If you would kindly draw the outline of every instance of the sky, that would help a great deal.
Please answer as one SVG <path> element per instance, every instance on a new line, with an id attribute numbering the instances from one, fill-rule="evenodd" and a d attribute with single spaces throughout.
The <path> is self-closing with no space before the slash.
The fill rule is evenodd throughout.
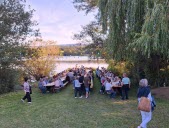
<path id="1" fill-rule="evenodd" d="M 94 20 L 94 18 L 93 14 L 90 14 L 86 15 L 85 12 L 79 12 L 75 9 L 73 5 L 72 0 L 27 0 L 27 4 L 32 6 L 31 7 L 31 8 L 36 10 L 34 13 L 33 20 L 35 20 L 40 24 L 36 27 L 40 29 L 40 34 L 41 32 L 42 39 L 47 40 L 52 40 L 57 41 L 57 44 L 71 44 L 78 43 L 78 41 L 72 39 L 74 34 L 76 34 L 81 31 L 81 26 L 83 26 Z"/>

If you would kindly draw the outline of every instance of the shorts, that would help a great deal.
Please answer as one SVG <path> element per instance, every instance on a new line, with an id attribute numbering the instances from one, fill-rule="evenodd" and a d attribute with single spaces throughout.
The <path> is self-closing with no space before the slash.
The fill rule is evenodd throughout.
<path id="1" fill-rule="evenodd" d="M 86 92 L 89 92 L 89 87 L 87 87 L 85 88 Z"/>

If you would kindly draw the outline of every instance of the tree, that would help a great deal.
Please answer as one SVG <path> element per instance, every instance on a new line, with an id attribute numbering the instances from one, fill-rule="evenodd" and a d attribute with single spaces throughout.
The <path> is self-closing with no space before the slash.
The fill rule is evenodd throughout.
<path id="1" fill-rule="evenodd" d="M 79 34 L 74 34 L 74 39 L 79 40 L 82 42 L 83 42 L 88 45 L 85 47 L 89 52 L 90 50 L 90 55 L 93 56 L 98 56 L 98 52 L 102 51 L 100 50 L 103 49 L 103 43 L 106 38 L 106 35 L 102 33 L 102 30 L 100 24 L 99 26 L 99 22 L 93 21 L 91 22 L 85 26 L 82 26 L 82 29 Z"/>
<path id="2" fill-rule="evenodd" d="M 49 41 L 37 40 L 35 41 L 34 41 L 30 44 L 31 48 L 37 51 L 38 55 L 32 55 L 32 57 L 26 60 L 24 64 L 24 69 L 26 73 L 27 74 L 28 74 L 35 77 L 36 80 L 39 80 L 40 77 L 45 76 L 49 76 L 49 73 L 54 70 L 56 62 L 55 59 L 60 53 L 60 48 L 57 46 L 55 41 Z"/>
<path id="3" fill-rule="evenodd" d="M 97 2 L 98 4 L 93 6 L 99 8 L 99 22 L 102 26 L 102 31 L 107 35 L 107 39 L 104 41 L 103 45 L 108 56 L 104 56 L 110 60 L 110 58 L 118 62 L 130 61 L 135 69 L 138 75 L 141 69 L 145 70 L 145 74 L 146 74 L 150 81 L 155 81 L 149 84 L 155 85 L 159 85 L 160 74 L 164 74 L 163 70 L 169 74 L 169 70 L 167 67 L 169 64 L 169 51 L 168 53 L 169 46 L 168 42 L 169 42 L 169 0 L 98 0 Z M 83 7 L 85 2 L 87 8 L 91 8 L 91 2 L 79 0 L 78 3 L 82 5 L 78 7 Z M 80 10 L 87 11 L 89 9 L 85 8 Z"/>
<path id="4" fill-rule="evenodd" d="M 98 0 L 74 0 L 73 3 L 75 8 L 79 11 L 85 11 L 87 15 L 90 11 L 91 13 L 94 9 L 95 11 L 95 9 L 97 6 Z"/>
<path id="5" fill-rule="evenodd" d="M 27 48 L 26 45 L 26 38 L 30 36 L 37 35 L 38 35 L 38 30 L 35 30 L 31 28 L 36 25 L 37 25 L 37 23 L 31 20 L 34 10 L 31 10 L 30 8 L 26 10 L 25 0 L 3 0 L 0 4 L 0 93 L 10 91 L 12 90 L 14 85 L 16 84 L 18 80 L 17 76 L 19 75 L 18 68 L 15 68 L 22 64 L 21 63 L 21 53 L 25 53 Z"/>
<path id="6" fill-rule="evenodd" d="M 100 18 L 103 26 L 103 30 L 106 31 L 108 30 L 109 35 L 108 36 L 108 44 L 109 44 L 108 48 L 113 54 L 113 59 L 120 60 L 126 60 L 130 59 L 133 61 L 138 61 L 138 64 L 142 60 L 147 60 L 144 62 L 148 62 L 149 65 L 153 65 L 154 69 L 156 72 L 154 76 L 158 76 L 155 78 L 159 80 L 160 62 L 162 60 L 167 62 L 169 58 L 169 54 L 168 50 L 169 46 L 168 41 L 169 43 L 169 16 L 168 18 L 169 12 L 169 4 L 168 0 L 143 0 L 145 1 L 137 0 L 133 0 L 129 1 L 123 0 L 118 1 L 114 0 L 111 1 L 107 0 L 99 0 L 99 8 L 101 16 Z M 132 59 L 135 55 L 134 60 Z"/>

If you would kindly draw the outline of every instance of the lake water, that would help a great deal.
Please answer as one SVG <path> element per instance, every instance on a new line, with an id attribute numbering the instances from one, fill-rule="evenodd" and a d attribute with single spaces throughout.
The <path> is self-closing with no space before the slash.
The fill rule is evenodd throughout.
<path id="1" fill-rule="evenodd" d="M 56 74 L 65 70 L 69 68 L 73 68 L 76 67 L 77 64 L 77 67 L 81 67 L 82 64 L 84 67 L 90 67 L 88 68 L 93 67 L 91 68 L 103 67 L 107 68 L 108 66 L 108 64 L 104 62 L 89 61 L 84 62 L 86 61 L 80 62 L 81 61 L 77 62 L 79 61 L 74 62 L 72 61 L 68 62 L 62 61 L 64 62 L 59 61 L 61 62 L 56 62 L 56 66 L 54 71 L 53 71 L 51 75 Z"/>

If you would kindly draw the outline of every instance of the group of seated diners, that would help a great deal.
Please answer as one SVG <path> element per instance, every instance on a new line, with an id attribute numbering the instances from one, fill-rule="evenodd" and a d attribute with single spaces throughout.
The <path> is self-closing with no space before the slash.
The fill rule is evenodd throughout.
<path id="1" fill-rule="evenodd" d="M 100 93 L 103 94 L 105 93 L 110 95 L 110 98 L 115 98 L 116 94 L 119 93 L 121 97 L 122 100 L 127 99 L 128 99 L 128 93 L 130 86 L 130 80 L 127 76 L 126 73 L 123 73 L 123 78 L 120 77 L 116 75 L 111 71 L 109 71 L 102 67 L 101 69 L 97 68 L 96 71 L 96 75 L 99 79 L 101 84 Z"/>
<path id="2" fill-rule="evenodd" d="M 65 74 L 68 72 L 64 71 L 58 74 L 53 76 L 54 77 L 49 78 L 45 76 L 40 77 L 40 79 L 38 85 L 39 88 L 44 95 L 47 91 L 55 92 L 54 91 L 54 90 L 62 88 L 69 82 L 69 78 L 65 77 Z M 63 80 L 60 78 L 64 78 Z M 50 85 L 52 86 L 47 86 Z"/>

